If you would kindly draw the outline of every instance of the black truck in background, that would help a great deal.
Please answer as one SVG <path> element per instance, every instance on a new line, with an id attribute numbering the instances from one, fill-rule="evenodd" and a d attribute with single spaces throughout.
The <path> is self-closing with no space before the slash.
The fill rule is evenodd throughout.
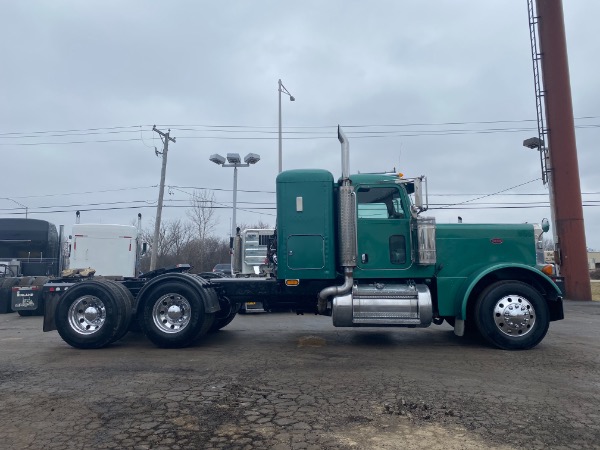
<path id="1" fill-rule="evenodd" d="M 0 314 L 12 312 L 11 303 L 12 288 L 16 286 L 42 286 L 52 277 L 56 277 L 61 273 L 64 264 L 63 257 L 62 240 L 63 232 L 62 225 L 59 230 L 54 224 L 43 220 L 23 218 L 0 218 Z M 22 315 L 31 315 L 35 311 L 18 311 Z"/>

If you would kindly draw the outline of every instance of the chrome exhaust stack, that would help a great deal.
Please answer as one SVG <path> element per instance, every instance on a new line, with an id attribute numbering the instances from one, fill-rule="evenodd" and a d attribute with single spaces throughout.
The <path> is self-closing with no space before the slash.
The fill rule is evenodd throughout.
<path id="1" fill-rule="evenodd" d="M 318 298 L 318 314 L 327 314 L 327 304 L 328 298 L 332 296 L 336 297 L 345 295 L 352 291 L 353 283 L 353 269 L 356 265 L 357 255 L 356 203 L 356 195 L 349 179 L 349 145 L 348 140 L 341 128 L 338 125 L 338 139 L 341 143 L 342 159 L 342 185 L 339 191 L 339 247 L 341 265 L 344 267 L 344 284 L 340 286 L 334 286 L 328 287 L 320 291 Z"/>
<path id="2" fill-rule="evenodd" d="M 341 156 L 342 160 L 342 179 L 344 183 L 349 182 L 349 145 L 348 140 L 345 134 L 338 124 L 338 139 L 341 144 L 341 148 L 342 154 Z"/>

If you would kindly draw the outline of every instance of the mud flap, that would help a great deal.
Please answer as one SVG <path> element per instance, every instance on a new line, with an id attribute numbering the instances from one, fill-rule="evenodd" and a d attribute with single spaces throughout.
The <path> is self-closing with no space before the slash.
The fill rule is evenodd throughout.
<path id="1" fill-rule="evenodd" d="M 45 302 L 44 316 L 43 331 L 46 332 L 53 331 L 57 330 L 55 319 L 56 311 L 60 298 L 60 294 L 49 293 L 41 299 Z"/>
<path id="2" fill-rule="evenodd" d="M 465 328 L 465 321 L 457 318 L 455 320 L 454 333 L 455 335 L 460 336 L 464 336 Z"/>

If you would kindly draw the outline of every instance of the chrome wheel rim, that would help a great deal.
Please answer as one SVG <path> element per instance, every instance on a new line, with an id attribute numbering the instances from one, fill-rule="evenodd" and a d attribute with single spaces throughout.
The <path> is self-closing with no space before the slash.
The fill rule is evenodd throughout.
<path id="1" fill-rule="evenodd" d="M 527 335 L 533 328 L 536 320 L 536 316 L 534 308 L 530 301 L 524 297 L 519 295 L 508 295 L 501 298 L 496 304 L 494 308 L 494 321 L 497 327 L 504 335 L 512 337 L 519 337 Z"/>
<path id="2" fill-rule="evenodd" d="M 155 303 L 152 314 L 154 323 L 159 330 L 165 333 L 172 334 L 180 332 L 189 324 L 191 316 L 191 307 L 189 301 L 184 297 L 179 294 L 169 293 L 160 297 Z"/>
<path id="3" fill-rule="evenodd" d="M 96 332 L 105 324 L 106 318 L 106 308 L 104 304 L 98 297 L 87 295 L 78 298 L 70 307 L 68 312 L 69 322 L 72 329 L 78 333 L 84 335 L 90 335 Z"/>

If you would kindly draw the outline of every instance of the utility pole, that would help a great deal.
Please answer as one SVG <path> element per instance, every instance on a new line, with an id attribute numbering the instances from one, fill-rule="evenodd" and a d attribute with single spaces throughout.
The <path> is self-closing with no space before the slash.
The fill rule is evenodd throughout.
<path id="1" fill-rule="evenodd" d="M 157 262 L 157 255 L 162 211 L 163 203 L 166 171 L 168 150 L 169 141 L 176 142 L 176 139 L 170 137 L 170 128 L 166 134 L 157 129 L 155 125 L 153 127 L 153 131 L 159 134 L 163 143 L 163 151 L 161 152 L 155 149 L 156 156 L 162 155 L 162 164 L 160 185 L 156 217 L 154 234 L 151 252 L 150 270 L 155 270 Z"/>
<path id="2" fill-rule="evenodd" d="M 585 233 L 575 131 L 562 0 L 536 0 L 537 19 L 542 67 L 545 105 L 548 127 L 548 137 L 549 159 L 555 204 L 555 216 L 561 271 L 565 278 L 566 298 L 573 300 L 591 300 L 591 287 L 588 269 Z"/>

